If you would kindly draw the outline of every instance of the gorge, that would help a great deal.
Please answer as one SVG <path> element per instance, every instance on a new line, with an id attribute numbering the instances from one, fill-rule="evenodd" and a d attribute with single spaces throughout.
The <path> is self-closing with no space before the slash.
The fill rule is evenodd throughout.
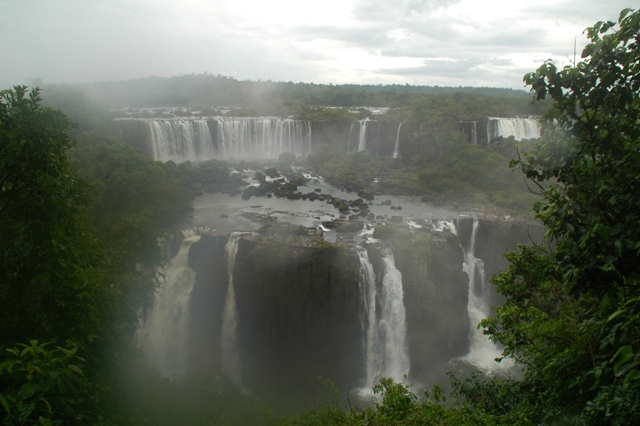
<path id="1" fill-rule="evenodd" d="M 240 387 L 261 393 L 276 390 L 284 392 L 309 391 L 313 378 L 320 376 L 333 381 L 340 390 L 368 389 L 382 377 L 389 377 L 421 387 L 442 379 L 445 371 L 467 372 L 477 368 L 496 375 L 507 370 L 492 361 L 500 351 L 474 327 L 500 301 L 487 279 L 507 265 L 501 255 L 518 244 L 543 239 L 541 227 L 523 222 L 478 217 L 432 209 L 420 202 L 403 199 L 406 215 L 357 227 L 360 231 L 345 234 L 322 226 L 331 213 L 312 210 L 298 218 L 298 225 L 286 224 L 287 217 L 245 225 L 238 220 L 228 229 L 224 222 L 235 219 L 208 216 L 201 211 L 185 226 L 193 226 L 174 237 L 175 257 L 165 272 L 166 279 L 140 331 L 138 341 L 152 363 L 164 374 L 179 376 L 203 370 L 222 375 Z M 226 199 L 241 216 L 251 210 L 269 218 L 276 210 L 263 211 L 248 201 L 217 193 L 216 206 Z M 378 213 L 389 208 L 380 195 L 369 206 Z M 291 205 L 305 205 L 305 201 L 280 200 L 280 211 Z M 185 350 L 175 354 L 177 341 Z M 401 201 L 393 197 L 393 205 Z"/>

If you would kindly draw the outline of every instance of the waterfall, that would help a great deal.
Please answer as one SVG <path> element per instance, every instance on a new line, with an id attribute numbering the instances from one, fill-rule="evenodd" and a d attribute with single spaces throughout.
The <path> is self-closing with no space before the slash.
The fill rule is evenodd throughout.
<path id="1" fill-rule="evenodd" d="M 216 120 L 219 152 L 221 158 L 277 158 L 281 153 L 289 152 L 299 156 L 306 156 L 311 153 L 311 121 L 260 117 L 262 118 L 220 118 Z"/>
<path id="2" fill-rule="evenodd" d="M 233 276 L 234 267 L 240 238 L 246 233 L 234 232 L 230 236 L 225 248 L 228 276 L 228 285 L 222 317 L 221 358 L 221 371 L 229 377 L 236 385 L 241 386 L 241 369 L 239 351 L 237 345 L 237 320 L 236 303 Z"/>
<path id="3" fill-rule="evenodd" d="M 379 156 L 380 138 L 381 127 L 381 123 L 382 122 L 378 121 L 378 126 L 376 142 L 376 151 L 375 155 L 376 157 Z"/>
<path id="4" fill-rule="evenodd" d="M 488 117 L 487 130 L 487 141 L 490 141 L 498 137 L 502 137 L 506 138 L 512 136 L 517 140 L 540 138 L 540 125 L 537 118 L 510 118 Z"/>
<path id="5" fill-rule="evenodd" d="M 399 154 L 400 133 L 401 131 L 402 121 L 398 127 L 396 137 L 393 155 L 392 154 L 392 158 L 398 158 Z"/>
<path id="6" fill-rule="evenodd" d="M 431 221 L 432 225 L 432 229 L 435 231 L 439 232 L 443 232 L 446 230 L 455 235 L 457 235 L 457 228 L 455 223 L 451 220 L 433 220 Z"/>
<path id="7" fill-rule="evenodd" d="M 381 349 L 377 323 L 376 302 L 377 293 L 375 273 L 369 259 L 367 250 L 363 248 L 359 248 L 357 252 L 360 260 L 360 275 L 359 279 L 361 295 L 363 295 L 364 308 L 362 317 L 363 327 L 365 340 L 364 344 L 366 361 L 366 374 L 365 387 L 370 388 L 374 385 L 376 380 L 380 377 L 382 370 L 382 365 L 383 359 Z"/>
<path id="8" fill-rule="evenodd" d="M 477 328 L 480 321 L 491 314 L 489 305 L 487 301 L 490 289 L 485 273 L 483 261 L 475 256 L 475 244 L 479 221 L 474 219 L 470 238 L 467 248 L 464 252 L 463 269 L 469 278 L 468 303 L 467 307 L 470 323 L 470 351 L 462 359 L 486 372 L 493 372 L 510 368 L 513 363 L 509 360 L 504 360 L 501 364 L 494 362 L 495 358 L 501 357 L 502 351 L 484 335 L 482 330 Z"/>
<path id="9" fill-rule="evenodd" d="M 195 281 L 195 271 L 188 265 L 188 255 L 191 245 L 201 239 L 194 230 L 186 230 L 178 253 L 165 268 L 163 272 L 164 281 L 157 290 L 154 297 L 153 305 L 136 336 L 136 340 L 150 362 L 165 376 L 172 376 L 183 377 L 187 371 L 188 326 L 188 311 L 191 294 Z"/>
<path id="10" fill-rule="evenodd" d="M 403 298 L 402 275 L 395 266 L 394 256 L 390 249 L 382 250 L 381 280 L 376 280 L 375 274 L 365 249 L 358 249 L 358 255 L 361 263 L 360 274 L 361 289 L 365 292 L 363 299 L 363 324 L 366 320 L 366 343 L 364 347 L 366 358 L 366 369 L 365 388 L 370 388 L 382 377 L 390 377 L 399 382 L 404 381 L 404 376 L 408 374 L 410 366 L 406 338 L 406 315 Z"/>
<path id="11" fill-rule="evenodd" d="M 186 161 L 201 161 L 210 159 L 214 157 L 214 148 L 213 143 L 206 120 L 182 120 L 161 120 L 145 121 L 145 127 L 146 143 L 153 158 L 158 161 L 172 161 L 179 163 Z"/>
<path id="12" fill-rule="evenodd" d="M 461 121 L 460 124 L 463 124 L 462 128 L 462 132 L 466 134 L 467 134 L 467 130 L 470 134 L 469 137 L 469 143 L 476 145 L 478 143 L 477 130 L 477 121 Z M 472 126 L 466 126 L 470 124 Z M 468 131 L 467 129 L 470 127 Z"/>
<path id="13" fill-rule="evenodd" d="M 406 315 L 403 298 L 402 277 L 401 273 L 395 266 L 394 256 L 390 249 L 385 249 L 382 254 L 383 258 L 382 301 L 382 318 L 380 322 L 380 330 L 384 343 L 385 355 L 384 376 L 392 377 L 395 381 L 402 381 L 404 376 L 409 373 L 409 358 L 405 340 L 406 336 Z"/>
<path id="14" fill-rule="evenodd" d="M 472 131 L 472 143 L 475 145 L 477 145 L 477 121 L 473 121 L 472 124 L 473 124 Z"/>
<path id="15" fill-rule="evenodd" d="M 359 120 L 360 126 L 358 151 L 362 151 L 366 149 L 366 130 L 368 118 L 363 119 L 365 120 Z"/>
<path id="16" fill-rule="evenodd" d="M 352 144 L 353 134 L 356 123 L 357 122 L 353 122 L 350 127 L 349 135 L 347 143 L 347 154 L 351 154 L 354 152 L 352 148 Z"/>

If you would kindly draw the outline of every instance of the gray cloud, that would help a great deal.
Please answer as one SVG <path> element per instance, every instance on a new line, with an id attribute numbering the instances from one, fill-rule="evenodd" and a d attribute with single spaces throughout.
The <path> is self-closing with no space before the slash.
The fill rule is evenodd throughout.
<path id="1" fill-rule="evenodd" d="M 324 20 L 319 4 L 291 3 L 281 4 L 274 0 L 261 10 L 282 15 L 281 21 L 251 13 L 254 6 L 246 4 L 240 11 L 228 0 L 64 0 L 0 0 L 0 50 L 2 57 L 0 88 L 24 83 L 27 78 L 40 77 L 45 82 L 80 82 L 137 78 L 152 75 L 166 76 L 203 71 L 245 79 L 346 83 L 386 83 L 478 85 L 522 88 L 522 75 L 550 57 L 566 63 L 573 52 L 573 39 L 577 39 L 579 52 L 585 41 L 582 31 L 599 20 L 616 20 L 620 10 L 629 5 L 626 1 L 574 0 L 540 1 L 506 11 L 488 1 L 480 8 L 468 0 L 345 0 Z"/>

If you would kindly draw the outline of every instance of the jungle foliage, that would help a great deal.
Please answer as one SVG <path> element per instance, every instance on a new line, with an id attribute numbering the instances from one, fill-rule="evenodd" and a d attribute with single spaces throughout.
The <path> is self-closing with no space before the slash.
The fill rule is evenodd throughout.
<path id="1" fill-rule="evenodd" d="M 544 115 L 544 140 L 510 162 L 536 187 L 541 198 L 534 206 L 535 215 L 548 228 L 549 245 L 522 246 L 507 255 L 511 266 L 492 280 L 506 300 L 493 317 L 481 322 L 487 335 L 504 346 L 504 357 L 512 357 L 524 370 L 523 380 L 490 379 L 476 375 L 462 381 L 452 377 L 454 396 L 448 402 L 439 386 L 419 397 L 409 386 L 383 378 L 372 390 L 382 398 L 371 408 L 345 409 L 339 398 L 295 416 L 275 416 L 257 402 L 213 378 L 188 379 L 180 385 L 144 367 L 131 340 L 140 310 L 154 289 L 154 277 L 145 273 L 164 261 L 155 244 L 168 218 L 175 218 L 189 202 L 181 169 L 172 164 L 157 164 L 110 135 L 102 114 L 88 116 L 82 108 L 74 109 L 80 129 L 61 111 L 41 106 L 40 93 L 22 86 L 0 92 L 0 379 L 0 423 L 4 425 L 145 424 L 384 425 L 512 425 L 516 424 L 623 425 L 640 423 L 640 63 L 640 12 L 624 9 L 617 23 L 601 22 L 586 30 L 590 40 L 579 63 L 560 69 L 550 60 L 524 78 L 538 101 L 551 98 L 551 106 Z M 497 191 L 510 179 L 497 170 L 511 142 L 485 147 L 464 145 L 460 134 L 452 133 L 447 118 L 433 118 L 445 139 L 429 153 L 416 151 L 401 159 L 378 159 L 363 151 L 344 160 L 326 147 L 315 152 L 308 160 L 331 179 L 357 187 L 375 177 L 388 185 L 453 196 L 480 192 L 493 203 L 508 202 L 514 195 Z M 337 106 L 374 99 L 365 96 L 392 96 L 384 88 L 364 87 L 362 99 L 339 88 L 322 88 Z M 420 117 L 437 102 L 417 103 L 409 113 Z M 393 86 L 395 99 L 405 99 L 413 90 Z M 177 89 L 158 93 L 154 102 L 162 103 L 166 92 L 190 99 Z M 426 241 L 413 241 L 407 249 L 427 249 Z M 245 87 L 236 81 L 224 81 L 230 87 Z M 155 85 L 156 79 L 138 83 Z M 308 84 L 309 96 L 317 92 Z M 495 175 L 495 184 L 484 179 Z M 211 77 L 189 76 L 186 80 Z"/>
<path id="2" fill-rule="evenodd" d="M 600 22 L 586 31 L 591 41 L 582 52 L 582 62 L 559 70 L 550 60 L 524 78 L 537 99 L 552 97 L 554 106 L 542 117 L 549 128 L 544 142 L 511 164 L 523 172 L 540 190 L 543 199 L 534 205 L 536 216 L 549 230 L 547 234 L 553 246 L 521 247 L 507 256 L 512 266 L 493 280 L 507 300 L 495 315 L 483 323 L 491 337 L 505 346 L 505 356 L 512 356 L 527 369 L 521 384 L 522 404 L 515 409 L 536 423 L 598 424 L 634 424 L 640 422 L 640 340 L 638 316 L 640 305 L 640 83 L 640 12 L 625 9 L 621 12 L 617 31 L 614 22 Z"/>
<path id="3" fill-rule="evenodd" d="M 143 273 L 162 263 L 157 241 L 168 218 L 174 217 L 191 201 L 176 165 L 156 163 L 124 143 L 111 138 L 100 125 L 84 124 L 93 131 L 78 133 L 79 144 L 70 136 L 76 125 L 60 110 L 41 106 L 40 90 L 17 86 L 0 93 L 0 269 L 0 395 L 2 424 L 97 424 L 110 416 L 112 374 L 134 359 L 133 332 L 137 324 L 139 311 L 155 288 L 155 275 Z"/>
<path id="4" fill-rule="evenodd" d="M 537 200 L 537 196 L 531 193 L 522 177 L 516 175 L 508 168 L 508 162 L 516 156 L 516 147 L 526 150 L 533 144 L 523 143 L 518 144 L 510 138 L 489 146 L 468 144 L 465 135 L 458 132 L 454 132 L 441 144 L 438 155 L 416 155 L 409 157 L 389 158 L 372 156 L 368 151 L 361 151 L 348 156 L 338 154 L 327 145 L 318 146 L 306 161 L 331 184 L 352 191 L 381 189 L 386 192 L 419 195 L 426 201 L 472 207 L 484 207 L 495 206 L 524 213 Z"/>

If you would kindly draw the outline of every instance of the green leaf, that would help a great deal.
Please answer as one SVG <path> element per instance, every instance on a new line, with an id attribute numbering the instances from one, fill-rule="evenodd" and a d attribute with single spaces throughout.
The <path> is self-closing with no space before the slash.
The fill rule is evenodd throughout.
<path id="1" fill-rule="evenodd" d="M 3 394 L 0 394 L 0 403 L 4 408 L 7 414 L 9 414 L 11 413 L 9 401 L 7 400 Z"/>
<path id="2" fill-rule="evenodd" d="M 75 372 L 80 375 L 83 375 L 83 373 L 81 369 L 78 366 L 74 365 L 68 365 L 67 367 L 71 370 Z"/>
<path id="3" fill-rule="evenodd" d="M 39 424 L 41 424 L 43 426 L 52 426 L 53 424 L 51 419 L 40 416 L 39 417 Z"/>
<path id="4" fill-rule="evenodd" d="M 624 382 L 625 387 L 631 381 L 640 378 L 640 371 L 636 370 L 631 370 L 626 376 Z"/>
<path id="5" fill-rule="evenodd" d="M 624 346 L 619 349 L 611 360 L 611 362 L 615 361 L 614 366 L 614 373 L 618 377 L 618 372 L 624 364 L 634 357 L 635 355 L 631 346 Z"/>

